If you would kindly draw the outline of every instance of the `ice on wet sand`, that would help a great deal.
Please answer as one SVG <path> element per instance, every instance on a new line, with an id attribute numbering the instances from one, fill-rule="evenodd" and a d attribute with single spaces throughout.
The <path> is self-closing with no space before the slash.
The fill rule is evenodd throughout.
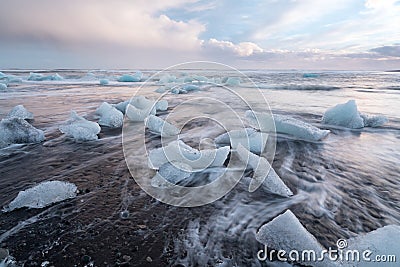
<path id="1" fill-rule="evenodd" d="M 149 115 L 145 120 L 145 126 L 153 133 L 165 137 L 178 135 L 180 131 L 178 128 L 166 121 L 158 117 L 153 115 Z"/>
<path id="2" fill-rule="evenodd" d="M 42 208 L 54 203 L 56 203 L 67 199 L 74 198 L 76 195 L 77 189 L 76 185 L 68 182 L 58 181 L 46 181 L 26 190 L 19 192 L 17 196 L 8 206 L 3 209 L 6 211 L 12 211 L 23 207 L 34 208 Z"/>
<path id="3" fill-rule="evenodd" d="M 215 143 L 220 145 L 224 145 L 229 144 L 231 145 L 233 149 L 236 149 L 239 144 L 242 144 L 245 148 L 250 150 L 251 152 L 259 154 L 263 152 L 265 148 L 268 137 L 267 133 L 258 132 L 252 128 L 248 128 L 243 130 L 233 130 L 226 133 L 220 135 L 215 139 Z"/>
<path id="4" fill-rule="evenodd" d="M 294 118 L 288 116 L 276 114 L 272 116 L 270 114 L 251 111 L 246 111 L 246 117 L 249 121 L 252 126 L 253 127 L 262 131 L 270 132 L 273 131 L 275 125 L 276 132 L 289 135 L 295 137 L 299 139 L 310 141 L 318 141 L 324 138 L 329 134 L 330 130 L 322 130 L 310 124 Z"/>
<path id="5" fill-rule="evenodd" d="M 139 71 L 132 75 L 128 74 L 124 74 L 118 78 L 118 81 L 121 82 L 140 82 L 143 77 L 142 73 Z"/>
<path id="6" fill-rule="evenodd" d="M 360 115 L 358 111 L 357 106 L 355 100 L 350 100 L 343 104 L 339 104 L 333 107 L 328 109 L 324 114 L 322 119 L 322 123 L 329 125 L 341 126 L 343 127 L 355 129 L 364 127 L 364 121 Z"/>
<path id="7" fill-rule="evenodd" d="M 198 150 L 191 147 L 187 145 L 180 140 L 170 142 L 167 146 L 160 148 L 154 149 L 149 152 L 148 159 L 149 167 L 155 169 L 159 169 L 164 163 L 171 162 L 180 162 L 181 164 L 185 164 L 190 167 L 194 170 L 202 170 L 209 167 L 218 167 L 223 165 L 227 158 L 230 151 L 230 149 L 228 146 L 215 149 Z"/>
<path id="8" fill-rule="evenodd" d="M 109 84 L 109 80 L 107 79 L 100 79 L 99 81 L 100 85 L 108 85 Z"/>
<path id="9" fill-rule="evenodd" d="M 263 185 L 267 190 L 275 194 L 282 195 L 280 196 L 288 197 L 293 195 L 292 191 L 288 188 L 279 176 L 278 176 L 269 163 L 266 158 L 257 155 L 252 153 L 243 146 L 244 145 L 239 144 L 236 151 L 240 160 L 252 169 L 253 169 L 254 173 L 252 179 L 250 183 L 249 190 L 251 192 L 257 189 L 259 185 Z"/>
<path id="10" fill-rule="evenodd" d="M 286 212 L 276 217 L 271 221 L 263 225 L 258 231 L 255 238 L 261 243 L 266 245 L 270 248 L 276 250 L 284 250 L 287 254 L 291 251 L 298 251 L 300 255 L 304 251 L 314 251 L 318 257 L 323 252 L 324 248 L 310 232 L 304 227 L 293 213 L 289 209 Z M 323 261 L 299 261 L 302 263 L 312 266 L 337 266 L 332 262 L 327 260 Z"/>
<path id="11" fill-rule="evenodd" d="M 388 122 L 388 119 L 384 116 L 370 116 L 365 114 L 361 114 L 358 110 L 355 100 L 350 100 L 343 104 L 339 104 L 333 107 L 328 109 L 324 114 L 322 119 L 322 123 L 329 125 L 339 126 L 348 128 L 353 129 L 357 129 L 365 127 L 379 127 Z"/>
<path id="12" fill-rule="evenodd" d="M 364 123 L 364 127 L 379 127 L 385 124 L 389 121 L 388 118 L 382 115 L 371 116 L 371 115 L 360 114 L 360 115 L 362 118 Z"/>
<path id="13" fill-rule="evenodd" d="M 165 163 L 160 166 L 158 171 L 151 181 L 151 185 L 155 187 L 168 187 L 172 185 L 175 185 L 184 180 L 190 176 L 192 172 L 192 168 L 190 166 L 183 163 L 177 162 L 168 162 L 166 163 Z"/>
<path id="14" fill-rule="evenodd" d="M 149 114 L 155 115 L 157 111 L 166 111 L 168 108 L 168 103 L 166 100 L 162 100 L 156 101 L 148 99 L 143 96 L 135 96 L 130 100 L 122 102 L 114 106 L 122 112 L 125 113 L 130 121 L 143 121 Z"/>
<path id="15" fill-rule="evenodd" d="M 62 77 L 58 74 L 57 73 L 52 75 L 45 75 L 38 73 L 30 73 L 30 74 L 27 80 L 32 81 L 59 81 L 63 80 L 63 77 Z"/>
<path id="16" fill-rule="evenodd" d="M 123 116 L 122 112 L 121 112 L 107 102 L 103 102 L 100 106 L 96 111 L 96 112 L 100 117 L 99 121 L 98 123 L 103 126 L 106 126 L 112 128 L 117 128 L 122 127 L 123 123 Z"/>
<path id="17" fill-rule="evenodd" d="M 97 140 L 98 138 L 97 134 L 99 134 L 101 129 L 98 123 L 93 122 L 89 121 L 82 117 L 77 115 L 76 111 L 71 111 L 70 117 L 68 121 L 59 127 L 59 130 L 63 133 L 75 139 L 75 140 L 82 141 Z"/>
<path id="18" fill-rule="evenodd" d="M 37 129 L 25 120 L 20 118 L 12 117 L 13 118 L 8 118 L 1 120 L 0 125 L 0 147 L 4 147 L 11 144 L 35 143 L 39 143 L 45 140 L 44 131 Z"/>
<path id="19" fill-rule="evenodd" d="M 361 253 L 367 250 L 372 251 L 369 258 L 373 260 L 376 255 L 395 255 L 397 260 L 400 256 L 400 226 L 396 225 L 387 225 L 365 234 L 361 234 L 353 238 L 347 239 L 347 245 L 346 250 L 356 250 Z M 342 262 L 344 266 L 377 266 L 376 262 L 372 261 L 368 262 L 363 260 L 360 262 Z M 378 266 L 397 266 L 395 262 L 391 262 L 380 262 Z M 363 255 L 360 255 L 361 260 Z"/>
<path id="20" fill-rule="evenodd" d="M 34 118 L 33 113 L 29 112 L 23 105 L 17 105 L 7 114 L 6 118 L 10 118 L 14 117 L 23 119 L 28 120 L 33 120 Z"/>

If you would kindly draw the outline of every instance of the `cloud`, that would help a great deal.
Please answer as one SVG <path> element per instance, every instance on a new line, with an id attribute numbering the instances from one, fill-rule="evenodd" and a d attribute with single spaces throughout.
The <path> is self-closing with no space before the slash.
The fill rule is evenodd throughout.
<path id="1" fill-rule="evenodd" d="M 220 41 L 213 38 L 208 41 L 209 46 L 218 48 L 222 50 L 228 51 L 232 53 L 241 57 L 249 56 L 255 53 L 258 53 L 263 52 L 263 49 L 258 46 L 257 44 L 250 42 L 241 42 L 237 44 L 227 41 Z"/>
<path id="2" fill-rule="evenodd" d="M 31 1 L 27 0 L 17 1 L 6 0 L 2 5 L 0 13 L 0 32 L 3 42 L 38 42 L 53 43 L 59 46 L 70 46 L 94 45 L 107 43 L 111 44 L 145 48 L 165 48 L 185 51 L 198 48 L 201 42 L 197 36 L 206 29 L 203 25 L 194 20 L 184 21 L 173 20 L 166 15 L 158 13 L 166 8 L 181 6 L 194 1 L 173 0 L 169 1 L 146 1 L 142 0 L 134 1 L 119 0 L 110 2 L 90 0 L 86 1 L 71 0 L 67 2 L 45 0 Z"/>
<path id="3" fill-rule="evenodd" d="M 351 68 L 376 68 L 385 61 L 389 64 L 399 64 L 399 49 L 400 33 L 397 28 L 400 23 L 400 6 L 397 0 L 339 0 L 335 1 L 291 0 L 257 0 L 243 1 L 215 0 L 134 0 L 117 0 L 113 1 L 97 0 L 78 1 L 30 0 L 3 0 L 0 12 L 0 67 L 55 67 L 79 67 L 120 68 L 146 67 L 153 68 L 164 67 L 184 61 L 203 60 L 217 60 L 224 63 L 242 66 L 292 68 L 327 66 L 334 69 L 334 63 Z"/>
<path id="4" fill-rule="evenodd" d="M 400 58 L 400 45 L 393 45 L 391 46 L 384 46 L 371 49 L 370 51 L 373 52 L 377 53 L 384 56 L 395 57 L 396 57 Z"/>

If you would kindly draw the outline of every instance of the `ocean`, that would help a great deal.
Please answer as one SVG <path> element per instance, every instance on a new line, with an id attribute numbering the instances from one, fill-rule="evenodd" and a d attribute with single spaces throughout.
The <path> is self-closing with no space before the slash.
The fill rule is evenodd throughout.
<path id="1" fill-rule="evenodd" d="M 193 69 L 162 71 L 166 81 L 160 85 L 158 70 L 142 70 L 145 82 L 117 82 L 119 76 L 135 71 L 123 70 L 2 70 L 4 74 L 21 78 L 9 82 L 7 88 L 0 91 L 0 118 L 4 118 L 14 106 L 21 104 L 34 114 L 33 126 L 44 131 L 46 141 L 36 144 L 16 144 L 0 149 L 0 207 L 6 206 L 19 192 L 44 181 L 57 180 L 74 183 L 79 191 L 76 197 L 41 209 L 22 209 L 0 213 L 0 247 L 8 249 L 18 266 L 86 266 L 256 266 L 291 266 L 287 263 L 266 263 L 257 259 L 257 252 L 264 246 L 255 239 L 256 232 L 263 225 L 289 208 L 303 225 L 325 247 L 334 246 L 339 238 L 350 238 L 390 224 L 400 225 L 400 72 L 344 71 L 286 71 L 244 70 L 239 74 L 233 70 Z M 115 104 L 129 99 L 138 93 L 154 100 L 164 96 L 170 106 L 163 116 L 180 107 L 173 120 L 187 122 L 181 137 L 191 146 L 207 145 L 225 130 L 206 118 L 215 115 L 221 120 L 230 119 L 224 104 L 240 115 L 247 110 L 236 94 L 260 101 L 251 105 L 270 110 L 275 114 L 287 115 L 331 132 L 324 140 L 310 142 L 282 135 L 277 135 L 272 166 L 294 195 L 286 199 L 261 189 L 249 193 L 246 183 L 240 181 L 229 193 L 208 204 L 196 207 L 181 207 L 168 205 L 146 194 L 135 181 L 135 175 L 144 175 L 139 168 L 128 168 L 124 152 L 122 130 L 102 127 L 98 140 L 84 142 L 65 137 L 57 128 L 68 119 L 71 109 L 90 121 L 98 121 L 94 111 L 104 102 Z M 367 115 L 385 115 L 390 121 L 381 127 L 353 129 L 323 125 L 320 120 L 327 109 L 352 99 L 356 101 L 359 111 Z M 231 90 L 212 85 L 182 94 L 161 94 L 154 91 L 175 84 L 174 77 L 204 77 L 216 81 L 225 77 L 242 76 L 242 83 L 231 85 Z M 57 73 L 64 79 L 58 80 L 32 81 L 27 79 L 30 72 L 52 75 Z M 146 146 L 159 147 L 159 137 L 146 133 Z M 143 141 L 137 136 L 129 136 L 129 142 L 134 147 Z M 218 101 L 213 104 L 202 102 L 202 96 Z M 99 83 L 100 78 L 110 82 L 104 86 Z"/>

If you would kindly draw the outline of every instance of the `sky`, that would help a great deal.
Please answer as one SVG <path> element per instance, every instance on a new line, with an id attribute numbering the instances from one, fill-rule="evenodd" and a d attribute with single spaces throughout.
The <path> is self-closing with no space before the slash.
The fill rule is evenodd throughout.
<path id="1" fill-rule="evenodd" d="M 172 65 L 189 61 L 215 61 L 241 69 L 286 69 L 379 70 L 400 69 L 400 0 L 207 0 L 87 0 L 83 1 L 73 0 L 1 0 L 0 17 L 0 69 L 20 68 L 39 69 L 61 68 L 132 69 L 166 68 Z"/>

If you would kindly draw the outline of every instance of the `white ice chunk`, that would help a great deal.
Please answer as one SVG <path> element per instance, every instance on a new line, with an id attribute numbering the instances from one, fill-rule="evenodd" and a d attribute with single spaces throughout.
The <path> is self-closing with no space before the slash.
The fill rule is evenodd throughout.
<path id="1" fill-rule="evenodd" d="M 363 259 L 362 251 L 363 252 L 367 250 L 371 251 L 369 258 L 374 261 L 376 255 L 394 255 L 398 261 L 400 254 L 400 226 L 396 225 L 388 225 L 383 227 L 382 227 L 368 233 L 359 235 L 353 238 L 347 239 L 347 246 L 343 251 L 355 250 L 360 252 L 360 262 L 353 261 L 351 262 L 342 262 L 344 266 L 399 266 L 394 262 L 379 262 L 379 264 L 373 261 L 368 262 Z"/>
<path id="2" fill-rule="evenodd" d="M 310 124 L 288 116 L 282 115 L 273 115 L 273 122 L 270 114 L 264 113 L 255 112 L 248 110 L 250 111 L 246 111 L 246 116 L 253 127 L 260 130 L 270 132 L 273 128 L 273 123 L 275 123 L 276 132 L 290 135 L 303 140 L 313 141 L 317 141 L 323 139 L 329 134 L 330 130 L 322 130 Z"/>
<path id="3" fill-rule="evenodd" d="M 7 84 L 3 83 L 0 82 L 0 90 L 6 90 L 7 88 Z"/>
<path id="4" fill-rule="evenodd" d="M 131 100 L 128 100 L 121 102 L 117 104 L 113 104 L 113 105 L 116 109 L 120 111 L 124 114 L 125 114 L 126 109 L 130 101 Z"/>
<path id="5" fill-rule="evenodd" d="M 62 78 L 58 73 L 51 75 L 45 75 L 31 72 L 28 78 L 28 80 L 33 81 L 58 81 L 63 80 L 63 76 Z"/>
<path id="6" fill-rule="evenodd" d="M 166 91 L 168 90 L 164 87 L 160 87 L 156 89 L 155 92 L 163 94 L 162 93 L 168 92 Z"/>
<path id="7" fill-rule="evenodd" d="M 33 113 L 29 112 L 23 105 L 17 105 L 7 114 L 6 118 L 10 118 L 14 117 L 23 119 L 28 120 L 33 120 L 34 118 Z"/>
<path id="8" fill-rule="evenodd" d="M 208 78 L 204 76 L 199 75 L 195 75 L 191 77 L 186 77 L 185 80 L 186 83 L 186 80 L 191 80 L 191 82 L 204 83 L 208 82 Z"/>
<path id="9" fill-rule="evenodd" d="M 96 114 L 100 115 L 99 125 L 106 126 L 112 128 L 117 128 L 122 127 L 123 123 L 123 116 L 122 112 L 121 112 L 108 103 L 104 101 L 96 111 Z"/>
<path id="10" fill-rule="evenodd" d="M 77 115 L 76 111 L 71 111 L 70 119 L 65 123 L 61 126 L 59 128 L 60 131 L 68 136 L 72 137 L 76 140 L 82 141 L 97 140 L 98 138 L 97 134 L 99 134 L 101 129 L 98 123 L 93 122 L 89 121 L 82 117 Z"/>
<path id="11" fill-rule="evenodd" d="M 148 159 L 149 167 L 155 169 L 159 169 L 164 163 L 171 162 L 179 162 L 185 164 L 189 166 L 194 170 L 202 170 L 209 167 L 218 167 L 223 165 L 226 160 L 230 150 L 228 146 L 215 149 L 198 150 L 191 147 L 187 145 L 180 140 L 169 143 L 167 146 L 160 148 L 154 149 L 149 152 Z"/>
<path id="12" fill-rule="evenodd" d="M 128 104 L 127 108 L 126 109 L 126 115 L 129 120 L 135 122 L 140 122 L 145 120 L 151 113 L 152 109 L 140 109 L 135 107 L 135 106 Z"/>
<path id="13" fill-rule="evenodd" d="M 163 76 L 159 79 L 159 83 L 164 84 L 168 83 L 172 83 L 176 82 L 177 78 L 176 76 L 167 74 Z"/>
<path id="14" fill-rule="evenodd" d="M 19 192 L 16 198 L 3 210 L 9 212 L 23 207 L 34 208 L 42 208 L 54 203 L 56 203 L 68 199 L 76 197 L 76 193 L 77 189 L 76 185 L 68 182 L 58 181 L 46 181 L 26 190 Z"/>
<path id="15" fill-rule="evenodd" d="M 324 248 L 311 233 L 307 231 L 294 214 L 289 209 L 286 212 L 278 216 L 271 221 L 263 225 L 258 231 L 256 235 L 257 241 L 266 245 L 271 249 L 278 250 L 284 250 L 286 253 L 286 258 L 291 251 L 298 251 L 299 255 L 301 256 L 303 252 L 311 251 L 315 252 L 315 259 L 319 258 Z M 328 260 L 320 261 L 304 258 L 305 261 L 302 261 L 302 257 L 299 257 L 299 263 L 311 266 L 336 266 L 335 263 Z"/>
<path id="16" fill-rule="evenodd" d="M 173 125 L 156 116 L 152 115 L 149 115 L 145 120 L 145 125 L 152 133 L 160 135 L 164 137 L 172 136 L 177 135 L 179 134 L 180 130 Z"/>
<path id="17" fill-rule="evenodd" d="M 215 144 L 231 144 L 232 148 L 235 149 L 237 148 L 238 144 L 242 144 L 245 148 L 250 150 L 251 152 L 260 154 L 264 151 L 268 137 L 268 133 L 261 133 L 251 128 L 248 128 L 244 130 L 233 130 L 219 136 L 215 140 Z"/>
<path id="18" fill-rule="evenodd" d="M 14 75 L 8 75 L 7 79 L 8 83 L 21 83 L 23 81 L 22 78 L 18 77 Z"/>
<path id="19" fill-rule="evenodd" d="M 134 106 L 139 109 L 146 109 L 150 108 L 154 105 L 154 101 L 150 100 L 143 96 L 139 95 L 140 96 L 136 96 L 131 99 L 130 104 Z"/>
<path id="20" fill-rule="evenodd" d="M 31 125 L 24 119 L 18 118 L 12 117 L 14 118 L 3 119 L 0 123 L 0 148 L 11 144 L 34 143 L 39 143 L 45 140 L 44 131 L 37 129 Z"/>
<path id="21" fill-rule="evenodd" d="M 0 72 L 0 79 L 7 78 L 7 75 L 2 72 Z"/>
<path id="22" fill-rule="evenodd" d="M 382 115 L 372 116 L 364 114 L 360 114 L 360 115 L 362 118 L 364 123 L 364 127 L 379 127 L 385 124 L 389 121 L 388 118 Z"/>
<path id="23" fill-rule="evenodd" d="M 229 86 L 239 86 L 241 82 L 241 79 L 238 77 L 228 77 L 223 79 L 222 78 L 222 82 L 225 84 Z"/>
<path id="24" fill-rule="evenodd" d="M 100 85 L 108 85 L 109 84 L 109 80 L 107 79 L 100 79 L 99 81 Z"/>
<path id="25" fill-rule="evenodd" d="M 243 146 L 244 145 L 239 144 L 237 148 L 237 153 L 241 161 L 246 164 L 253 169 L 254 173 L 252 182 L 251 182 L 249 187 L 249 191 L 252 192 L 257 189 L 259 185 L 263 184 L 267 190 L 273 193 L 283 196 L 288 197 L 293 195 L 292 191 L 288 188 L 279 176 L 278 176 L 269 163 L 266 158 L 262 157 L 252 153 Z"/>
<path id="26" fill-rule="evenodd" d="M 151 184 L 152 186 L 161 188 L 164 187 L 168 187 L 172 185 L 175 185 L 184 180 L 190 176 L 192 170 L 190 166 L 183 163 L 178 162 L 174 162 L 170 163 L 168 162 L 161 165 L 158 172 L 156 174 L 152 179 Z"/>
<path id="27" fill-rule="evenodd" d="M 143 96 L 136 96 L 129 100 L 125 101 L 113 106 L 119 110 L 124 113 L 127 108 L 126 114 L 129 120 L 134 121 L 143 121 L 149 114 L 155 115 L 157 111 L 164 111 L 168 109 L 168 102 L 165 100 L 156 101 L 148 99 Z"/>
<path id="28" fill-rule="evenodd" d="M 166 111 L 168 108 L 168 101 L 166 100 L 159 100 L 155 105 L 157 111 Z"/>
<path id="29" fill-rule="evenodd" d="M 171 89 L 170 93 L 171 92 L 173 94 L 186 94 L 187 92 L 186 90 L 175 87 L 176 88 Z"/>
<path id="30" fill-rule="evenodd" d="M 191 91 L 196 91 L 200 90 L 200 87 L 198 85 L 192 84 L 186 84 L 182 86 L 181 90 L 188 92 Z"/>
<path id="31" fill-rule="evenodd" d="M 139 71 L 133 75 L 125 74 L 119 77 L 118 80 L 120 82 L 140 82 L 143 76 L 141 72 Z"/>
<path id="32" fill-rule="evenodd" d="M 322 123 L 329 125 L 341 126 L 343 127 L 355 129 L 364 127 L 364 122 L 363 118 L 359 114 L 355 100 L 350 100 L 343 104 L 339 104 L 333 107 L 328 109 L 324 114 L 322 119 Z"/>

